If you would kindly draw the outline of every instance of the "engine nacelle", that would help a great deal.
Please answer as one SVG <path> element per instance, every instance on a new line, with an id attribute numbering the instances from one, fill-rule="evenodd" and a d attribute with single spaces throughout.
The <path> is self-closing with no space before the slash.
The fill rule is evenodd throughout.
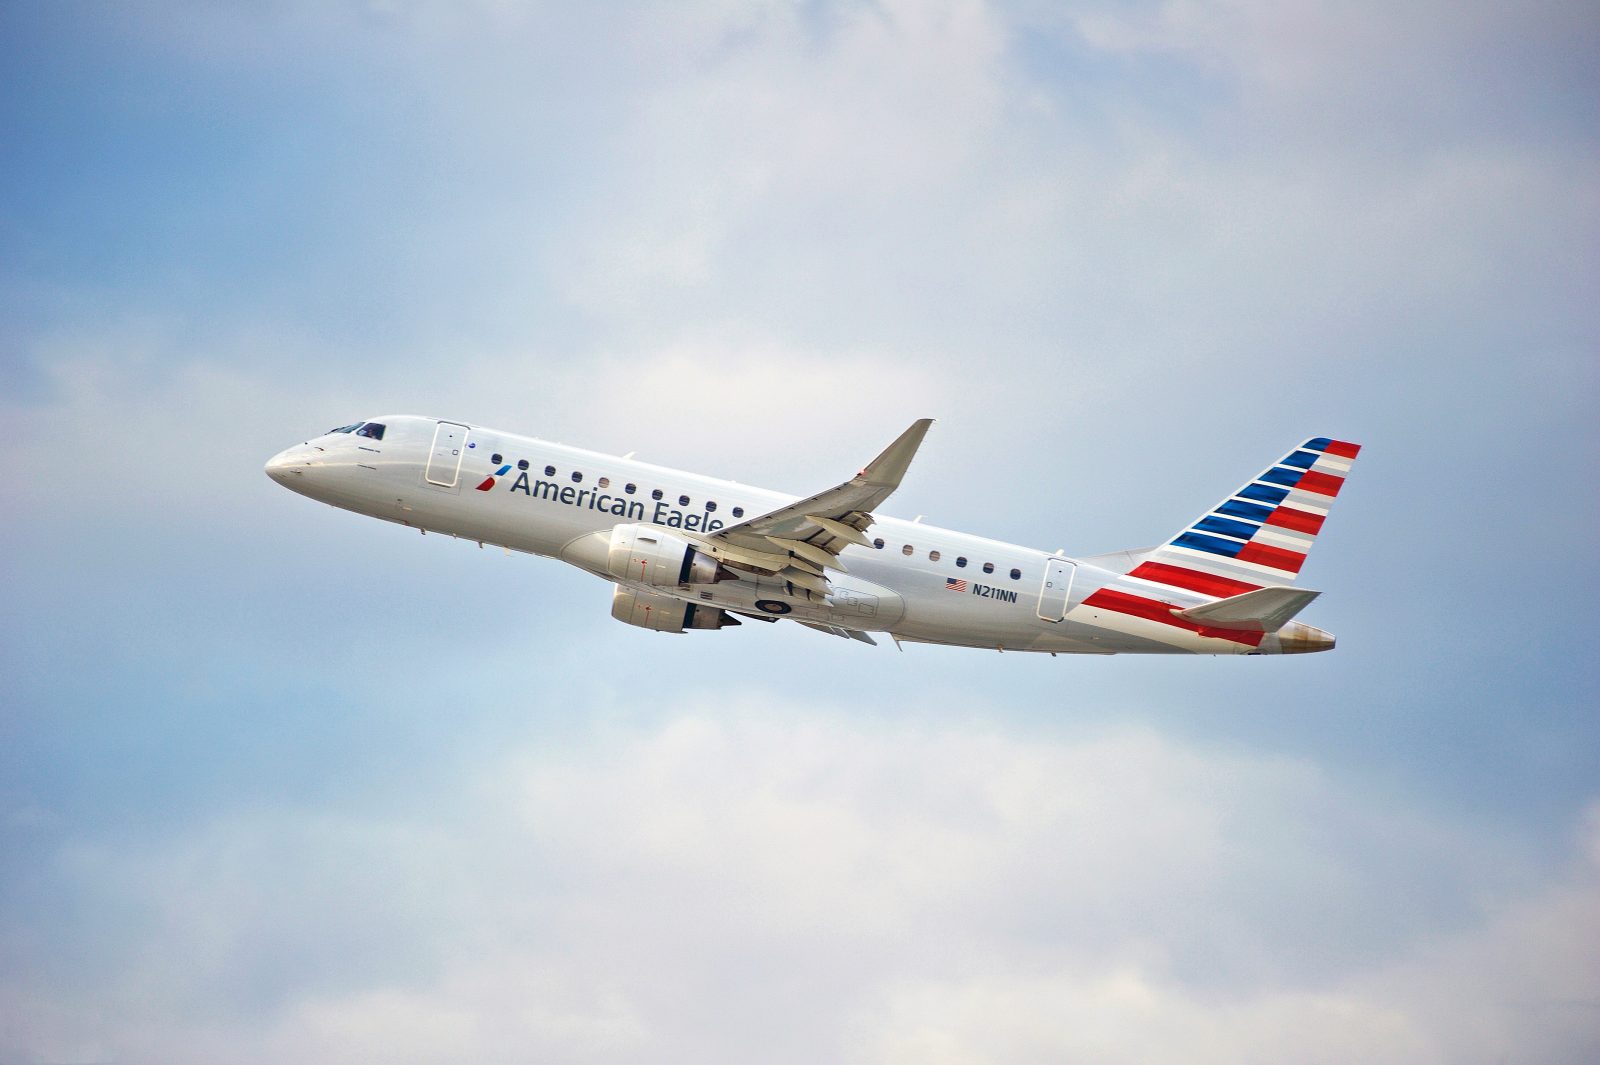
<path id="1" fill-rule="evenodd" d="M 614 527 L 607 562 L 609 572 L 614 578 L 659 587 L 675 587 L 698 584 L 708 584 L 737 577 L 732 572 L 720 566 L 717 560 L 688 541 L 654 525 L 634 524 Z"/>
<path id="2" fill-rule="evenodd" d="M 722 608 L 708 607 L 645 591 L 636 591 L 619 585 L 615 587 L 611 616 L 623 622 L 655 631 L 681 633 L 688 629 L 714 629 L 742 624 Z"/>

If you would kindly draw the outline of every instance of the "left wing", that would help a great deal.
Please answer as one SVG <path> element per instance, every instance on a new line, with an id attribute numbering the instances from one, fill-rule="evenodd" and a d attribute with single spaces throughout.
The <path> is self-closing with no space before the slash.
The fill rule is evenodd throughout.
<path id="1" fill-rule="evenodd" d="M 842 484 L 789 505 L 720 530 L 704 539 L 715 557 L 729 565 L 781 577 L 797 587 L 822 597 L 830 590 L 823 572 L 829 568 L 844 570 L 837 557 L 848 545 L 871 546 L 871 541 L 863 534 L 875 520 L 872 510 L 888 498 L 899 485 L 933 420 L 918 419 L 862 471 Z"/>

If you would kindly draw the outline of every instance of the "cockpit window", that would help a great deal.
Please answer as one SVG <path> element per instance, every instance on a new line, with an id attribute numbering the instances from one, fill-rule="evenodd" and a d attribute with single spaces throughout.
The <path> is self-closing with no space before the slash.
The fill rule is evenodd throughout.
<path id="1" fill-rule="evenodd" d="M 360 422 L 329 430 L 325 435 L 330 435 L 342 433 L 349 433 L 361 427 L 363 423 Z"/>
<path id="2" fill-rule="evenodd" d="M 355 435 L 381 441 L 383 438 L 386 427 L 383 423 L 368 422 L 357 429 Z"/>

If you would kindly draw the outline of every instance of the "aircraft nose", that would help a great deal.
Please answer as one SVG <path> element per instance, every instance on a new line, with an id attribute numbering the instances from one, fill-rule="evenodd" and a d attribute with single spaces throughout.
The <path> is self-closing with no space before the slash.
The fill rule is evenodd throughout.
<path id="1" fill-rule="evenodd" d="M 304 456 L 297 454 L 299 448 L 289 448 L 273 456 L 264 466 L 265 473 L 277 483 L 287 485 L 291 479 L 298 477 L 306 464 Z"/>

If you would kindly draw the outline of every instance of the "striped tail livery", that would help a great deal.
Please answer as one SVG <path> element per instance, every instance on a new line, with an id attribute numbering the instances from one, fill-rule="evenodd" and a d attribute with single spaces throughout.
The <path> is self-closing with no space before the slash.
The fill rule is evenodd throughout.
<path id="1" fill-rule="evenodd" d="M 1282 654 L 1331 649 L 1332 636 L 1291 619 L 1321 593 L 1292 587 L 1361 446 L 1320 436 L 1307 441 L 1190 524 L 1164 545 L 1138 555 L 1139 562 L 1122 579 L 1093 593 L 1084 605 L 1211 637 Z"/>

